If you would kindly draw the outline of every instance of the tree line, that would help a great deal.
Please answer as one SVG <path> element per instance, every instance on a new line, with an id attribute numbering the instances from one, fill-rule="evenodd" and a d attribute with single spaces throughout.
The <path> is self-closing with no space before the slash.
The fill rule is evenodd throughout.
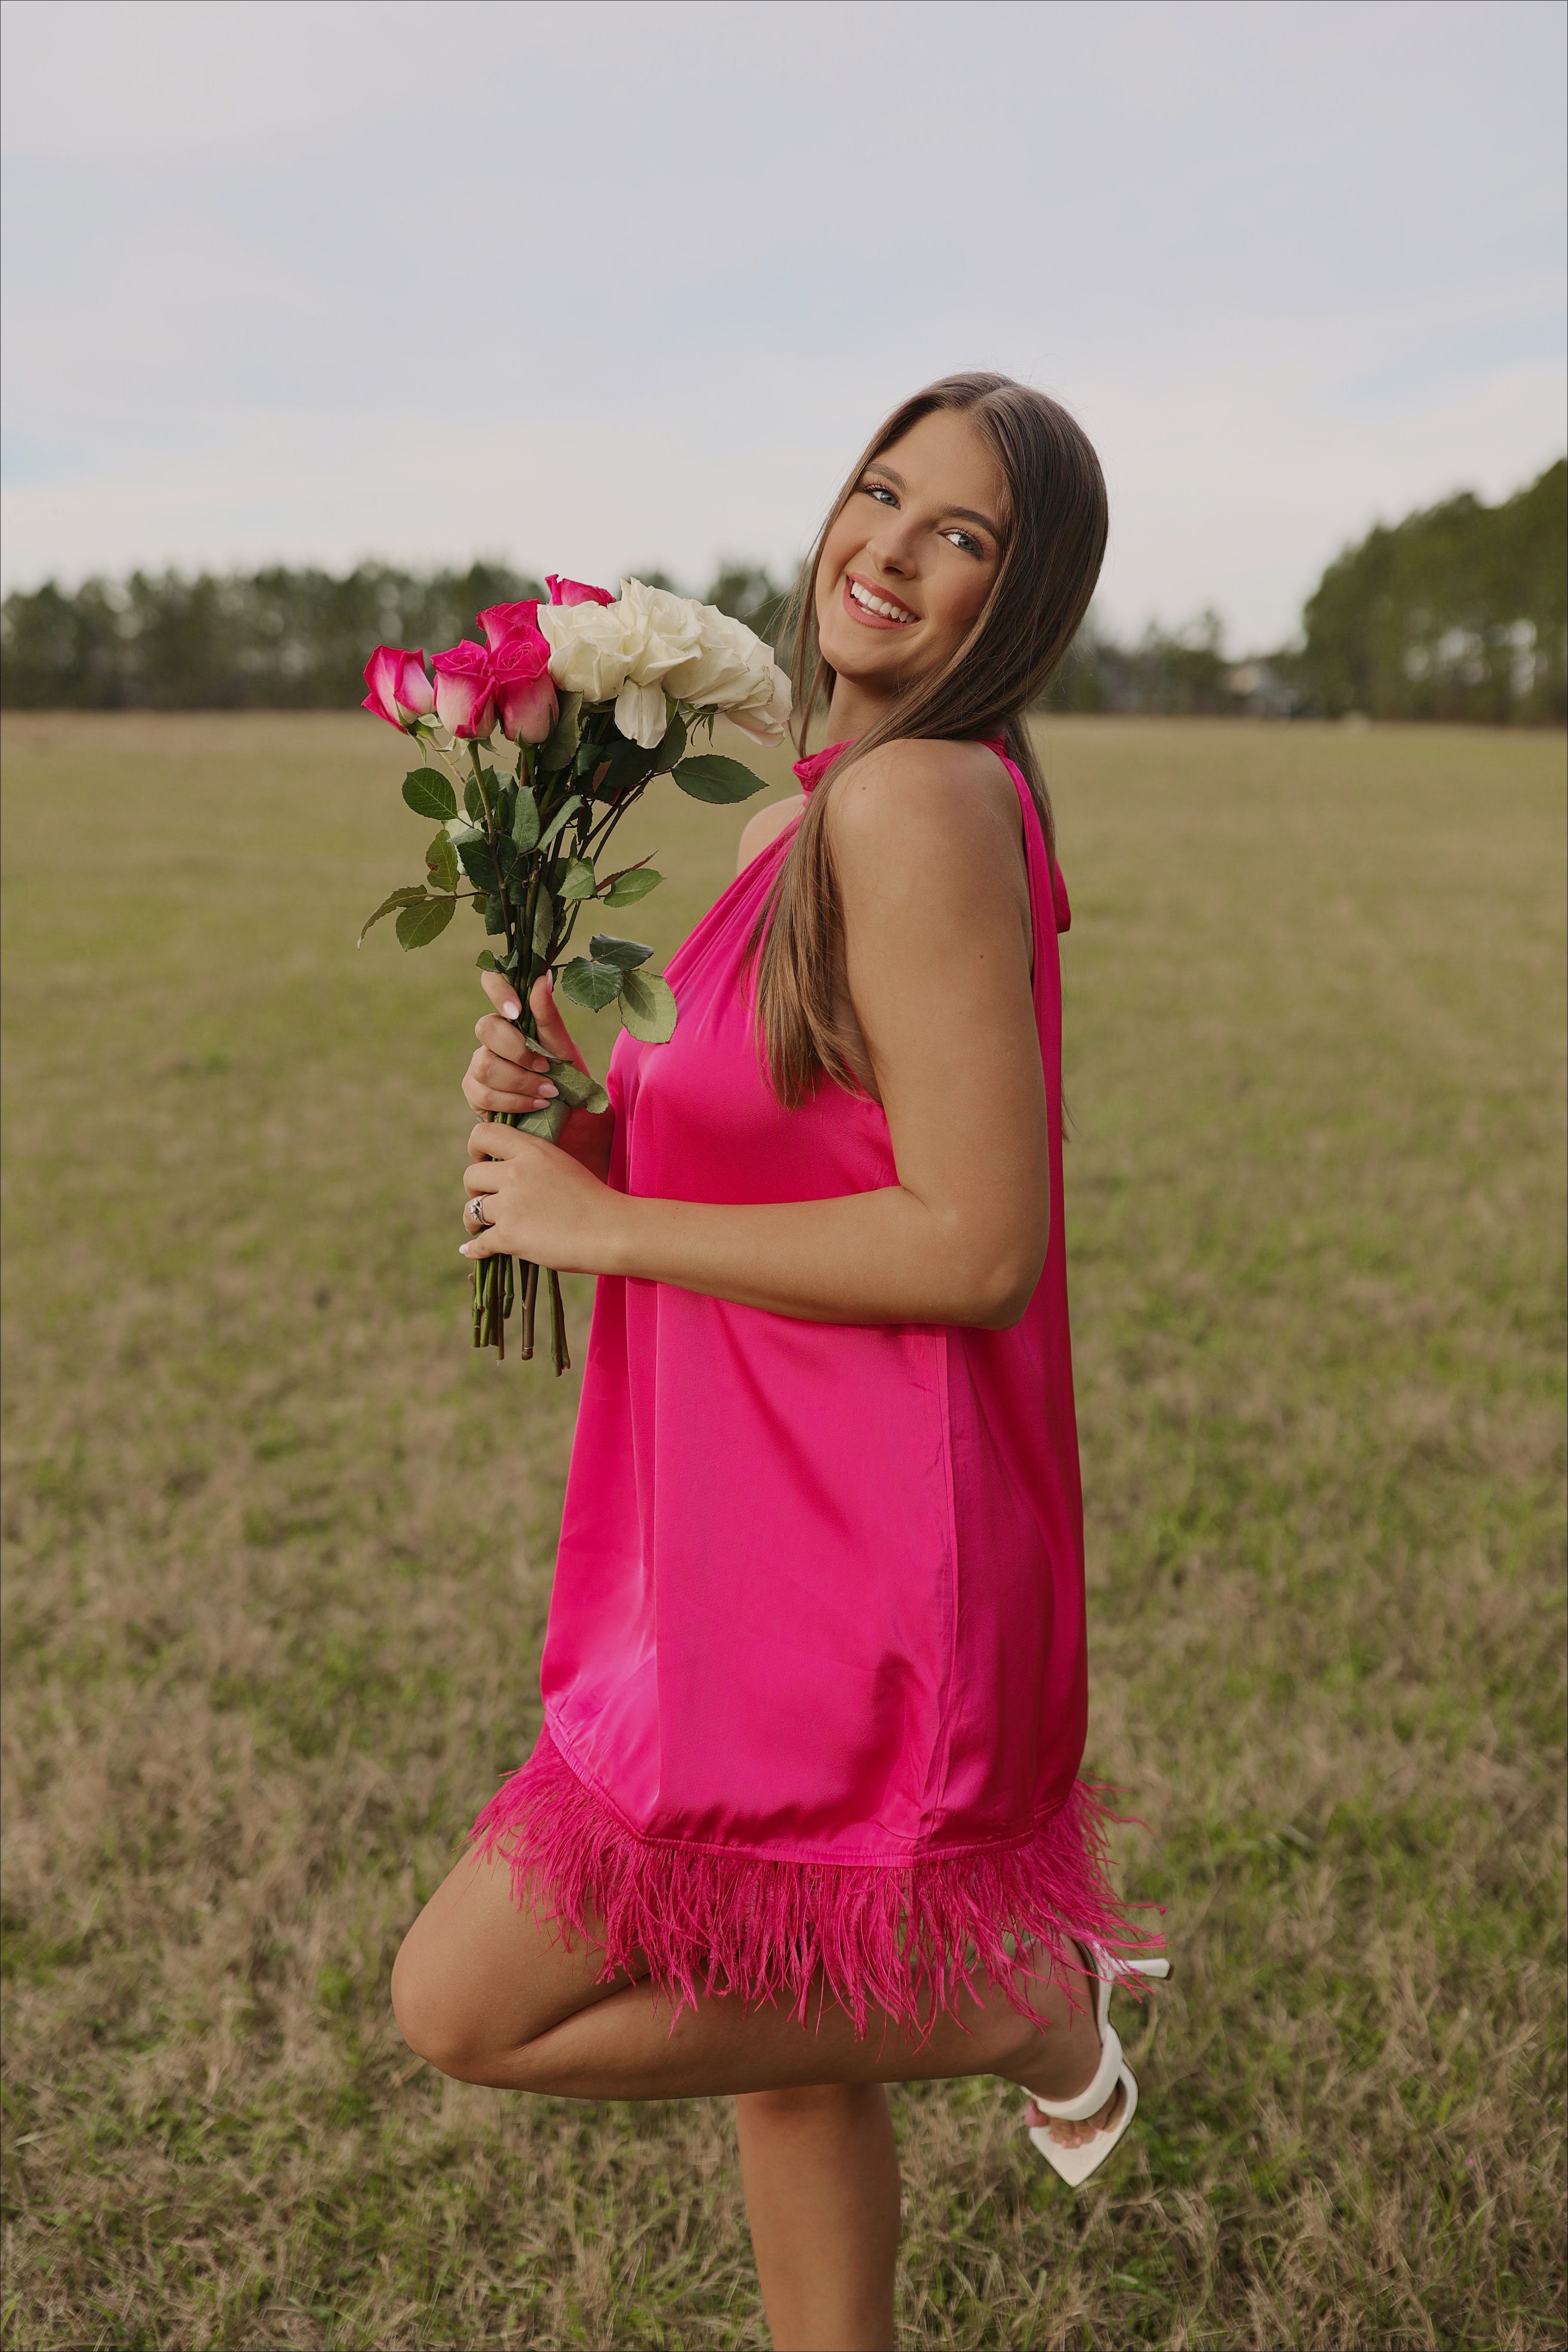
<path id="1" fill-rule="evenodd" d="M 1568 460 L 1559 460 L 1513 497 L 1489 508 L 1468 492 L 1373 530 L 1331 562 L 1305 604 L 1300 643 L 1237 663 L 1225 654 L 1223 624 L 1212 611 L 1174 633 L 1152 625 L 1135 644 L 1121 644 L 1092 612 L 1047 698 L 1047 708 L 1081 711 L 1211 714 L 1231 712 L 1561 724 L 1568 714 Z M 497 562 L 425 573 L 365 562 L 341 578 L 316 568 L 270 567 L 245 576 L 135 572 L 121 583 L 93 578 L 72 593 L 53 584 L 8 595 L 0 608 L 0 703 L 14 709 L 345 709 L 360 701 L 366 655 L 378 643 L 439 648 L 475 633 L 474 614 L 489 604 L 543 593 L 542 584 Z M 784 592 L 763 567 L 732 562 L 709 584 L 703 598 L 770 636 Z"/>

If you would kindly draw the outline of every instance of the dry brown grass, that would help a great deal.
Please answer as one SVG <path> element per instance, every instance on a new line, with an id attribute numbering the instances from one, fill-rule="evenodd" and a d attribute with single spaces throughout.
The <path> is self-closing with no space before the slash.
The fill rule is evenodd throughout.
<path id="1" fill-rule="evenodd" d="M 399 745 L 367 719 L 14 719 L 6 725 L 8 1192 L 6 2341 L 20 2347 L 763 2345 L 723 2105 L 578 2107 L 460 2089 L 412 2064 L 385 2010 L 391 1954 L 479 1801 L 527 1747 L 574 1385 L 470 1356 L 454 1216 L 474 942 L 402 959 L 384 930 L 354 956 L 356 920 L 417 858 L 420 829 L 396 804 Z M 909 2210 L 900 2312 L 910 2346 L 1552 2347 L 1562 2339 L 1562 741 L 1542 736 L 1089 721 L 1046 729 L 1071 887 L 1069 1222 L 1094 1589 L 1093 1768 L 1130 1789 L 1146 1828 L 1122 1840 L 1134 1891 L 1166 1904 L 1179 1979 L 1131 2040 L 1148 2105 L 1133 2155 L 1075 2204 L 1020 2141 L 1014 2101 L 988 2082 L 899 2095 Z M 638 823 L 679 880 L 639 909 L 664 950 L 720 885 L 742 819 L 668 800 Z"/>

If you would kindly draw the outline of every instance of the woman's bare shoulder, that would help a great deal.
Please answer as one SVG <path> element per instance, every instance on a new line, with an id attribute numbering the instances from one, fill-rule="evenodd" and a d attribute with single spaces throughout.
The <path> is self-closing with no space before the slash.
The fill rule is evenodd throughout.
<path id="1" fill-rule="evenodd" d="M 934 847 L 947 856 L 969 850 L 984 857 L 994 856 L 999 834 L 1011 841 L 1020 838 L 1019 805 L 1014 782 L 993 751 L 981 743 L 923 740 L 898 740 L 875 750 L 847 772 L 832 804 L 836 844 L 853 856 L 857 846 L 885 843 L 889 834 L 897 835 L 913 856 Z"/>
<path id="2" fill-rule="evenodd" d="M 763 809 L 748 822 L 742 834 L 737 855 L 737 875 L 778 837 L 805 807 L 805 794 L 796 794 Z"/>

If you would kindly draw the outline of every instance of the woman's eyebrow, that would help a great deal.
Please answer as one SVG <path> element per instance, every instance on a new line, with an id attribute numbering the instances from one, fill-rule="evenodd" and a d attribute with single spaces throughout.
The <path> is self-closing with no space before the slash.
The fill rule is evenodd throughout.
<path id="1" fill-rule="evenodd" d="M 975 510 L 949 506 L 942 511 L 978 524 L 998 539 L 1002 536 L 998 525 L 989 517 Z M 866 470 L 869 472 L 875 471 L 900 490 L 908 488 L 904 478 L 895 470 L 879 460 L 873 460 Z"/>

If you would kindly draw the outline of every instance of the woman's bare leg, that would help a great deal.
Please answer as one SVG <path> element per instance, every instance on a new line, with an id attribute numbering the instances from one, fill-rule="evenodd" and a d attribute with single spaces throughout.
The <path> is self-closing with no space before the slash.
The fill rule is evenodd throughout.
<path id="1" fill-rule="evenodd" d="M 1035 2029 L 994 1987 L 918 2032 L 875 2015 L 864 2034 L 833 2000 L 816 1997 L 804 2020 L 783 2001 L 748 2006 L 738 1998 L 707 1995 L 672 2018 L 668 1997 L 626 1976 L 599 1983 L 602 1955 L 595 1946 L 566 1946 L 513 1899 L 509 1869 L 503 1861 L 468 1859 L 451 1874 L 410 1931 L 393 1974 L 394 2007 L 409 2044 L 450 2075 L 491 2085 L 582 2098 L 672 2098 L 999 2074 L 1048 2097 L 1069 2096 L 1092 2076 L 1099 2048 L 1085 1997 L 1074 2004 L 1062 1986 L 1036 1981 L 1032 1996 L 1048 2027 Z"/>
<path id="2" fill-rule="evenodd" d="M 774 2352 L 890 2352 L 894 2343 L 894 2277 L 901 2185 L 885 2091 L 879 2084 L 831 2084 L 742 2094 L 736 2100 L 742 2172 L 760 2283 Z"/>
<path id="3" fill-rule="evenodd" d="M 672 2020 L 669 2000 L 626 1973 L 601 1983 L 602 1951 L 581 1941 L 569 1947 L 514 1900 L 505 1862 L 468 1860 L 450 1874 L 409 1933 L 393 1974 L 394 2009 L 409 2044 L 447 2074 L 487 2084 L 571 2097 L 636 2099 L 736 2094 L 748 2210 L 770 2326 L 780 2352 L 886 2352 L 890 2346 L 900 2181 L 882 2084 L 996 2073 L 1050 2098 L 1072 2097 L 1091 2077 L 1100 2054 L 1087 1990 L 1035 1983 L 1032 1999 L 1051 2022 L 1044 2032 L 1019 2017 L 998 1990 L 963 2004 L 963 2018 L 939 2017 L 923 2037 L 880 2019 L 862 2036 L 835 2002 L 818 1999 L 805 2021 L 784 2006 L 707 1995 Z"/>

